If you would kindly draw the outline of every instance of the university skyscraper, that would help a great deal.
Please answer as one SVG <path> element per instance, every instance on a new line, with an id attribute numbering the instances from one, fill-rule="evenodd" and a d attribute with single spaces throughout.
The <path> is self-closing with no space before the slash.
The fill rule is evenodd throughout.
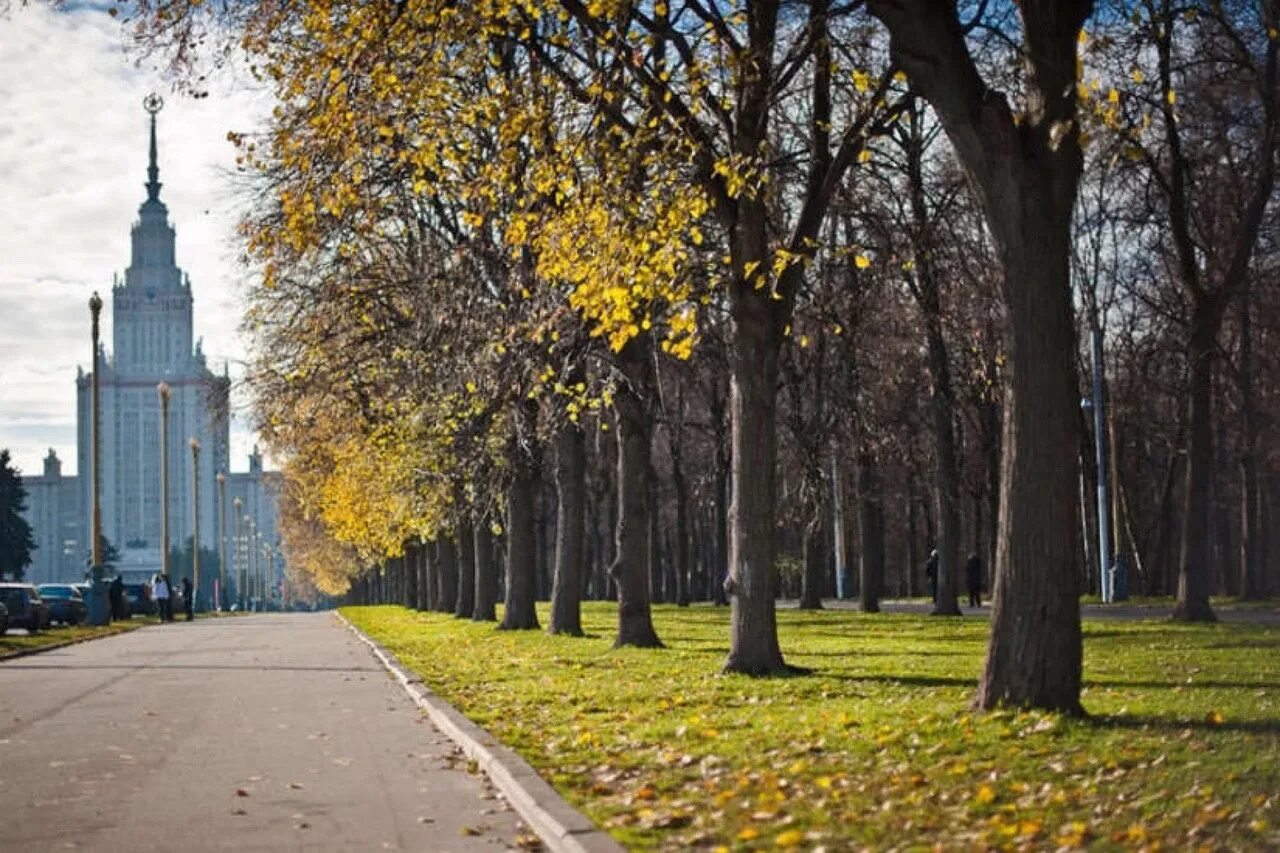
<path id="1" fill-rule="evenodd" d="M 138 574 L 158 569 L 161 550 L 161 415 L 157 385 L 163 381 L 170 387 L 168 453 L 170 547 L 184 548 L 193 531 L 192 494 L 193 470 L 189 440 L 199 440 L 200 533 L 203 547 L 218 550 L 218 498 L 216 474 L 229 471 L 229 378 L 210 371 L 193 327 L 193 302 L 190 279 L 177 264 L 175 231 L 161 196 L 156 136 L 157 99 L 149 99 L 150 141 L 145 200 L 132 227 L 130 263 L 122 278 L 116 275 L 111 292 L 112 352 L 100 355 L 100 427 L 102 532 L 122 555 L 120 569 Z M 63 477 L 54 451 L 45 461 L 43 476 L 24 478 L 29 492 L 28 513 L 39 546 L 27 576 L 34 582 L 78 579 L 85 571 L 89 545 L 91 441 L 90 376 L 83 368 L 77 378 L 77 478 Z M 243 513 L 252 515 L 267 544 L 276 544 L 274 489 L 278 476 L 264 471 L 255 450 L 248 473 L 227 475 L 228 571 L 233 567 L 234 531 L 233 498 L 240 497 Z"/>

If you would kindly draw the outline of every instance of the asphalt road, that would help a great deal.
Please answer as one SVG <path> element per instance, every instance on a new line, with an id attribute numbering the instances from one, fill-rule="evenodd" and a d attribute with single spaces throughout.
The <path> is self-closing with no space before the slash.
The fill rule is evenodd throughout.
<path id="1" fill-rule="evenodd" d="M 446 851 L 508 849 L 520 834 L 518 819 L 482 776 L 472 775 L 450 740 L 435 730 L 361 643 L 330 614 L 254 615 L 156 626 L 0 664 L 0 850 L 189 851 L 222 850 Z"/>

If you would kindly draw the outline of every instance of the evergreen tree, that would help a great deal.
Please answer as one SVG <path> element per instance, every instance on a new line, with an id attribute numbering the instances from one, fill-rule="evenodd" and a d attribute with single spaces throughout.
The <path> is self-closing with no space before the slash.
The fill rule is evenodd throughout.
<path id="1" fill-rule="evenodd" d="M 31 554 L 37 547 L 33 539 L 30 525 L 22 514 L 26 509 L 26 491 L 18 471 L 11 463 L 9 449 L 2 449 L 0 453 L 0 578 L 8 575 L 14 580 L 20 580 L 31 561 Z"/>

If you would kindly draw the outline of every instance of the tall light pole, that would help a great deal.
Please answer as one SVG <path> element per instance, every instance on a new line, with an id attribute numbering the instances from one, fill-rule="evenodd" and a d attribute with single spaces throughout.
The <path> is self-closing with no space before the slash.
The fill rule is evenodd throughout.
<path id="1" fill-rule="evenodd" d="M 168 384 L 162 381 L 157 387 L 161 405 L 161 448 L 160 452 L 161 464 L 161 495 L 162 499 L 161 514 L 162 529 L 161 534 L 162 564 L 162 574 L 168 582 L 169 575 L 169 494 L 168 453 L 168 414 L 170 391 Z"/>
<path id="2" fill-rule="evenodd" d="M 245 600 L 244 591 L 245 574 L 243 562 L 241 555 L 241 545 L 243 540 L 242 525 L 242 517 L 240 513 L 242 503 L 241 498 L 237 497 L 232 501 L 236 515 L 236 527 L 234 555 L 237 574 L 237 600 L 243 610 Z"/>
<path id="3" fill-rule="evenodd" d="M 192 565 L 193 583 L 193 593 L 192 612 L 198 609 L 200 590 L 200 543 L 199 536 L 200 518 L 199 495 L 199 461 L 200 443 L 195 437 L 191 437 L 189 441 L 192 455 L 192 469 L 193 473 L 192 484 L 193 528 L 193 561 Z"/>
<path id="4" fill-rule="evenodd" d="M 255 610 L 257 594 L 256 584 L 257 580 L 257 548 L 258 542 L 255 521 L 247 514 L 245 520 L 248 531 L 247 555 L 249 562 L 249 586 L 251 598 L 255 599 Z"/>
<path id="5" fill-rule="evenodd" d="M 89 301 L 91 316 L 92 363 L 91 378 L 91 462 L 92 496 L 91 519 L 92 555 L 91 576 L 92 582 L 89 605 L 88 620 L 93 625 L 106 625 L 110 618 L 103 575 L 100 494 L 100 407 L 99 350 L 100 316 L 103 302 L 95 291 Z"/>
<path id="6" fill-rule="evenodd" d="M 222 609 L 222 600 L 226 593 L 225 587 L 226 583 L 226 534 L 225 475 L 221 471 L 216 475 L 219 497 L 219 566 L 218 589 L 215 598 L 215 609 L 219 611 Z"/>

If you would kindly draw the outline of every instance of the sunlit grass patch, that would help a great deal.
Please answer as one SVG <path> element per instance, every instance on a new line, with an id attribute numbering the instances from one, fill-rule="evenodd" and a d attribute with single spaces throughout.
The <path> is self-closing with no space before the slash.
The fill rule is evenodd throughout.
<path id="1" fill-rule="evenodd" d="M 139 627 L 148 622 L 142 621 L 129 621 L 125 622 L 113 622 L 103 626 L 80 625 L 64 627 L 52 627 L 34 635 L 18 634 L 11 631 L 0 637 L 0 658 L 15 651 L 32 650 L 63 643 L 113 635 Z"/>
<path id="2" fill-rule="evenodd" d="M 1210 845 L 1259 850 L 1280 847 L 1280 629 L 1229 624 L 1200 626 L 1114 621 L 1086 623 L 1086 708 L 1093 718 L 1082 721 L 1035 713 L 973 714 L 966 709 L 981 669 L 988 627 L 985 621 L 844 612 L 779 611 L 780 636 L 788 661 L 816 670 L 812 675 L 767 680 L 719 674 L 729 641 L 726 609 L 655 607 L 655 623 L 667 650 L 612 650 L 613 605 L 593 603 L 583 607 L 587 638 L 550 637 L 540 632 L 496 632 L 492 625 L 391 607 L 345 609 L 347 615 L 468 716 L 517 750 L 569 799 L 626 845 L 638 848 L 890 847 L 941 843 L 963 847 L 1076 847 L 1100 842 L 1117 847 Z"/>

